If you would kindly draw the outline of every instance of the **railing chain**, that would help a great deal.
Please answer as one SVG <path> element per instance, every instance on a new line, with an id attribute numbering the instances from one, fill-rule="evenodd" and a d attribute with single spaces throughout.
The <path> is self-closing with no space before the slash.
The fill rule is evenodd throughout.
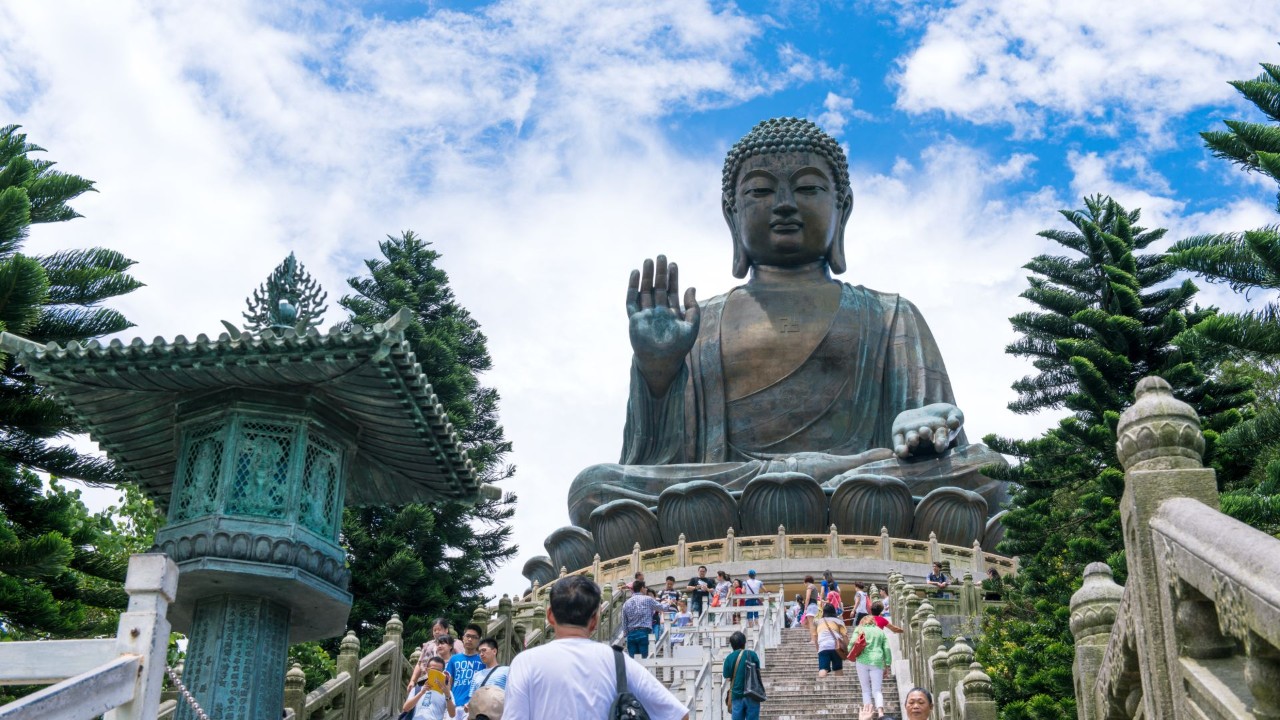
<path id="1" fill-rule="evenodd" d="M 170 680 L 179 691 L 184 700 L 191 706 L 199 720 L 210 720 L 209 716 L 207 715 L 193 696 L 179 678 L 177 674 L 172 667 L 166 666 L 166 673 Z"/>

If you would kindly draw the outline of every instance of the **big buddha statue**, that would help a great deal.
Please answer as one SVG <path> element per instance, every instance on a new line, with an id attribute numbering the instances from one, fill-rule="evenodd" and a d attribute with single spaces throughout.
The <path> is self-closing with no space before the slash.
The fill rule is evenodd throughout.
<path id="1" fill-rule="evenodd" d="M 836 141 L 807 119 L 778 118 L 759 123 L 731 149 L 724 163 L 722 209 L 732 238 L 734 276 L 747 281 L 725 294 L 700 303 L 692 286 L 681 295 L 678 266 L 661 254 L 632 273 L 625 298 L 633 357 L 622 455 L 618 463 L 591 466 L 575 477 L 567 497 L 572 524 L 548 537 L 551 569 L 583 567 L 597 551 L 603 559 L 630 552 L 635 542 L 648 546 L 723 536 L 730 526 L 740 535 L 774 533 L 782 523 L 790 533 L 825 532 L 833 522 L 843 534 L 879 534 L 882 525 L 899 537 L 938 535 L 940 541 L 967 545 L 998 540 L 998 521 L 989 522 L 1006 499 L 1004 484 L 981 475 L 980 468 L 1005 462 L 985 446 L 968 444 L 942 355 L 919 309 L 902 297 L 833 279 L 846 270 L 845 231 L 853 206 L 846 156 Z"/>

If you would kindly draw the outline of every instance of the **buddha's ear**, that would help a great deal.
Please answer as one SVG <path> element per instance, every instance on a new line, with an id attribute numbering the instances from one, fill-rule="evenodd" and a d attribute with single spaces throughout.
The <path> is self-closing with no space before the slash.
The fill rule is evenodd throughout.
<path id="1" fill-rule="evenodd" d="M 828 252 L 828 264 L 833 274 L 841 274 L 847 269 L 847 265 L 844 246 L 845 242 L 845 232 L 851 213 L 853 205 L 853 196 L 850 190 L 846 189 L 845 193 L 840 199 L 840 214 L 839 223 L 836 235 Z"/>
<path id="2" fill-rule="evenodd" d="M 731 206 L 729 197 L 722 196 L 722 209 L 725 220 L 730 229 L 733 245 L 733 258 L 732 273 L 734 277 L 740 279 L 747 276 L 751 263 L 740 238 L 735 209 Z"/>

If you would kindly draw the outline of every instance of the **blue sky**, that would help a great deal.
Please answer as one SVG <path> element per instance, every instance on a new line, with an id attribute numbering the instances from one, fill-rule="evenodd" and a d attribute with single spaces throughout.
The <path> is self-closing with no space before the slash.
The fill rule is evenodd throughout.
<path id="1" fill-rule="evenodd" d="M 757 120 L 783 115 L 809 116 L 848 147 L 855 200 L 846 281 L 904 294 L 922 309 L 943 351 L 971 434 L 1033 435 L 1055 419 L 1010 414 L 1011 383 L 1031 368 L 1001 351 L 1013 337 L 1006 318 L 1021 310 L 1027 259 L 1053 249 L 1034 233 L 1062 224 L 1055 211 L 1079 206 L 1082 194 L 1110 193 L 1175 239 L 1197 233 L 1247 229 L 1274 221 L 1275 188 L 1208 156 L 1196 135 L 1228 118 L 1256 118 L 1226 82 L 1256 76 L 1259 62 L 1280 62 L 1280 3 L 1243 1 L 1216 15 L 1205 2 L 1000 0 L 728 3 L 707 1 L 507 0 L 490 3 L 158 2 L 49 2 L 0 5 L 0 123 L 18 122 L 62 167 L 97 181 L 99 191 L 76 204 L 86 218 L 32 233 L 30 252 L 105 244 L 132 256 L 147 287 L 118 302 L 142 337 L 219 332 L 218 319 L 238 319 L 246 295 L 292 250 L 336 297 L 385 235 L 411 228 L 436 244 L 457 293 L 488 333 L 495 366 L 484 380 L 499 390 L 521 504 L 514 524 L 521 558 L 498 573 L 498 592 L 520 587 L 519 567 L 567 517 L 563 495 L 579 468 L 616 459 L 620 444 L 629 356 L 622 305 L 628 271 L 661 251 L 681 263 L 682 280 L 706 298 L 731 288 L 728 239 L 719 211 L 719 172 L 724 151 Z M 1205 287 L 1203 303 L 1240 304 L 1220 288 Z"/>

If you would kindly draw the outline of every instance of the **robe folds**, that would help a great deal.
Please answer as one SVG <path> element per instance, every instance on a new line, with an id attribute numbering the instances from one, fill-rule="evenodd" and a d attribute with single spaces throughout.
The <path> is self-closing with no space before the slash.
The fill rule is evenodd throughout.
<path id="1" fill-rule="evenodd" d="M 654 397 L 633 362 L 623 447 L 619 464 L 596 465 L 578 474 L 568 496 L 573 524 L 585 527 L 591 510 L 612 499 L 631 498 L 653 505 L 665 487 L 695 479 L 712 480 L 737 491 L 759 473 L 792 470 L 809 473 L 825 483 L 842 463 L 804 461 L 813 454 L 850 460 L 843 469 L 885 458 L 892 445 L 891 423 L 900 412 L 939 402 L 954 403 L 953 393 L 940 351 L 918 308 L 899 296 L 843 283 L 840 301 L 826 331 L 795 369 L 747 396 L 731 400 L 726 397 L 721 332 L 725 301 L 740 288 L 702 303 L 700 331 L 682 369 L 664 397 Z M 962 432 L 956 444 L 966 444 Z"/>

